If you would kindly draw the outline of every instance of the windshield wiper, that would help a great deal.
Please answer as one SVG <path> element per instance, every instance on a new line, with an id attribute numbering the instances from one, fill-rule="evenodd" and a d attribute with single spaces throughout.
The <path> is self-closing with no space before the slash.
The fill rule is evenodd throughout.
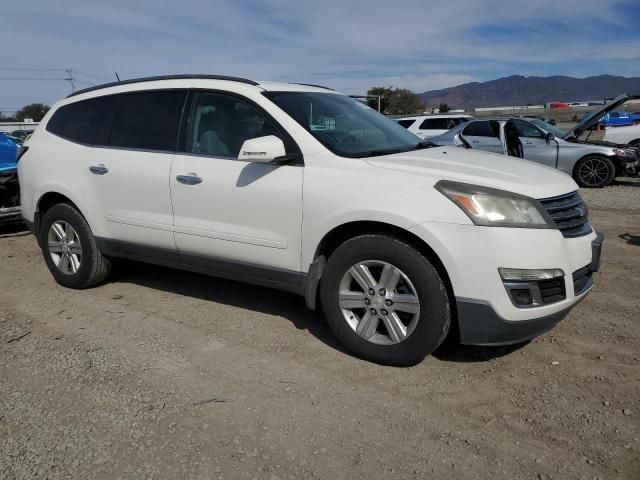
<path id="1" fill-rule="evenodd" d="M 422 141 L 417 144 L 416 145 L 414 149 L 415 150 L 430 148 L 436 147 L 437 145 L 429 141 Z"/>
<path id="2" fill-rule="evenodd" d="M 363 158 L 377 156 L 388 155 L 392 154 L 401 153 L 408 151 L 407 149 L 401 149 L 395 148 L 393 149 L 382 149 L 367 151 L 357 155 L 359 158 Z"/>
<path id="3" fill-rule="evenodd" d="M 409 152 L 409 151 L 435 147 L 436 145 L 428 141 L 421 141 L 412 148 L 399 148 L 381 149 L 364 152 L 358 155 L 359 158 L 363 158 L 377 156 L 388 155 L 392 154 Z"/>

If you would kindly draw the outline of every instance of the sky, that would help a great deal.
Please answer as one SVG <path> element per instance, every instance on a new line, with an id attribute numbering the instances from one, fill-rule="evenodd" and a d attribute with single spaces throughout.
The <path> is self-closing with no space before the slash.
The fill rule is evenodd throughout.
<path id="1" fill-rule="evenodd" d="M 204 73 L 240 76 L 257 80 L 317 83 L 351 94 L 363 94 L 372 86 L 396 86 L 420 92 L 476 81 L 484 81 L 515 74 L 529 76 L 566 75 L 581 77 L 604 74 L 640 77 L 640 0 L 452 0 L 341 0 L 246 0 L 30 0 L 5 2 L 0 11 L 0 111 L 7 112 L 32 102 L 53 103 L 71 92 L 65 69 L 72 69 L 78 89 L 115 80 L 115 71 L 121 79 L 163 74 Z"/>

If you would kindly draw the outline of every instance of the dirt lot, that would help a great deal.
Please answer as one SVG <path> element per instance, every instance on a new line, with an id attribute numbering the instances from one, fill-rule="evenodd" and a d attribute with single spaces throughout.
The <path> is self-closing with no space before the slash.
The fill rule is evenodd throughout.
<path id="1" fill-rule="evenodd" d="M 0 244 L 0 478 L 250 478 L 268 479 L 307 478 L 536 478 L 640 478 L 640 210 L 592 210 L 593 223 L 607 235 L 602 270 L 593 293 L 551 333 L 517 348 L 470 348 L 449 344 L 414 369 L 385 368 L 355 359 L 341 349 L 319 315 L 306 311 L 302 298 L 282 292 L 134 263 L 125 263 L 109 284 L 86 291 L 69 291 L 56 285 L 47 271 L 33 237 L 21 232 L 4 231 Z"/>

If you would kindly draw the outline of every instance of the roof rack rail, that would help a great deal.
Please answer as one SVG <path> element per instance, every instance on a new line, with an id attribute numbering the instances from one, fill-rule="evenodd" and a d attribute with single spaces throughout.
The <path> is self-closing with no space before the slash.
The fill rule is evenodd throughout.
<path id="1" fill-rule="evenodd" d="M 314 87 L 328 90 L 335 91 L 332 88 L 320 85 L 307 83 L 294 82 L 292 83 L 298 85 Z"/>
<path id="2" fill-rule="evenodd" d="M 255 86 L 260 85 L 256 82 L 245 78 L 219 75 L 197 74 L 179 74 L 177 75 L 170 75 L 158 76 L 144 77 L 112 82 L 99 85 L 76 91 L 67 96 L 67 98 L 93 91 L 115 86 L 131 84 L 151 81 L 183 79 L 203 79 L 222 80 L 243 83 Z"/>

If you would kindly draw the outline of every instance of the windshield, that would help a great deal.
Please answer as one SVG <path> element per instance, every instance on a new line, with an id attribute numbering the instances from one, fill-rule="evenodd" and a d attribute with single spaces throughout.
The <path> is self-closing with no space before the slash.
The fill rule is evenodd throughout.
<path id="1" fill-rule="evenodd" d="M 274 92 L 264 92 L 264 95 L 282 109 L 326 147 L 338 156 L 359 158 L 403 152 L 433 146 L 431 143 L 424 141 L 392 120 L 387 118 L 364 104 L 346 96 L 332 93 L 298 92 Z"/>
<path id="2" fill-rule="evenodd" d="M 531 123 L 535 125 L 549 133 L 551 133 L 555 136 L 560 138 L 564 138 L 566 136 L 567 132 L 560 129 L 544 121 L 537 119 L 526 119 Z"/>

